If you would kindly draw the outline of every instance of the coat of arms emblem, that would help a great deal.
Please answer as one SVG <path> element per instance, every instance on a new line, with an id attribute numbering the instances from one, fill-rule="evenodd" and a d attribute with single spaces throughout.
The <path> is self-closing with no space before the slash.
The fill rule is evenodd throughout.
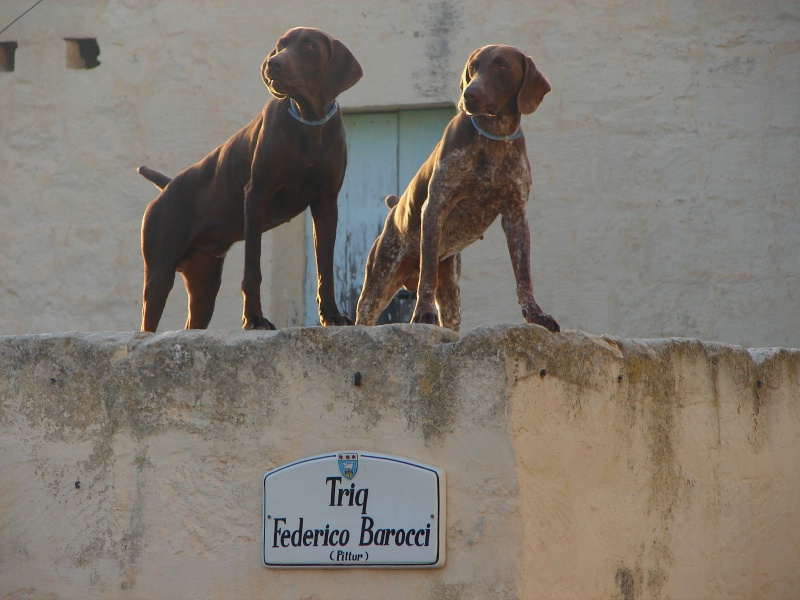
<path id="1" fill-rule="evenodd" d="M 355 476 L 358 469 L 358 453 L 354 452 L 344 452 L 338 454 L 338 464 L 341 474 L 348 480 L 352 480 Z"/>

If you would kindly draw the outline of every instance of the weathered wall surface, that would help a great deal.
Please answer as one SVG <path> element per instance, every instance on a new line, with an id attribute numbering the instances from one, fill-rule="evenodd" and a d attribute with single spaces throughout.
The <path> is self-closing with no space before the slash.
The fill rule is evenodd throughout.
<path id="1" fill-rule="evenodd" d="M 0 36 L 0 41 L 18 41 L 14 72 L 0 72 L 0 332 L 8 334 L 73 330 L 129 330 L 139 326 L 142 266 L 138 248 L 140 218 L 155 189 L 133 171 L 141 162 L 172 174 L 195 162 L 249 120 L 268 98 L 257 69 L 279 35 L 296 24 L 318 25 L 343 40 L 363 63 L 365 78 L 340 98 L 345 110 L 436 105 L 457 100 L 459 72 L 471 51 L 485 43 L 506 42 L 528 51 L 554 86 L 539 110 L 523 121 L 535 177 L 530 210 L 537 298 L 567 327 L 630 337 L 688 336 L 744 345 L 799 347 L 800 231 L 800 5 L 792 0 L 709 2 L 682 0 L 577 4 L 555 0 L 530 3 L 502 0 L 496 2 L 426 1 L 335 3 L 312 1 L 173 2 L 128 0 L 85 0 L 66 3 L 42 3 Z M 463 274 L 464 327 L 521 320 L 505 243 L 498 225 L 465 254 Z M 295 223 L 264 238 L 265 311 L 284 327 L 289 303 L 302 304 L 303 297 L 284 297 L 283 290 L 303 290 L 303 223 Z M 242 254 L 238 245 L 229 257 L 213 328 L 231 329 L 240 327 Z M 64 37 L 98 38 L 101 65 L 91 70 L 70 70 L 65 67 Z M 185 296 L 178 281 L 160 330 L 181 328 L 185 319 Z M 0 5 L 0 26 L 9 22 L 31 5 L 25 0 L 4 0 Z"/>
<path id="2" fill-rule="evenodd" d="M 594 337 L 574 330 L 554 337 L 538 327 L 504 326 L 481 328 L 461 338 L 435 327 L 399 325 L 374 328 L 300 328 L 271 332 L 182 332 L 156 335 L 71 333 L 0 338 L 0 548 L 0 598 L 173 598 L 368 599 L 375 598 L 457 600 L 492 598 L 741 599 L 793 598 L 800 587 L 800 352 L 793 350 L 756 351 L 683 339 L 646 341 Z M 347 447 L 397 454 L 442 467 L 447 471 L 447 564 L 439 571 L 271 571 L 261 565 L 261 478 L 268 469 L 303 457 Z M 354 372 L 362 373 L 361 386 L 353 386 Z"/>

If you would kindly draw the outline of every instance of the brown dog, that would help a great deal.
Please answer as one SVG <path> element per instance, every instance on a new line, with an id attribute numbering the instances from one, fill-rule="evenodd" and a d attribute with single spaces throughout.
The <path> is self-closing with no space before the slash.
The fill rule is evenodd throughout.
<path id="1" fill-rule="evenodd" d="M 248 329 L 276 329 L 262 314 L 260 298 L 260 234 L 292 219 L 310 206 L 314 227 L 320 321 L 324 325 L 348 325 L 351 321 L 339 312 L 334 297 L 333 257 L 338 214 L 337 199 L 346 169 L 345 134 L 336 96 L 354 85 L 363 76 L 359 63 L 344 45 L 318 29 L 296 27 L 282 37 L 262 65 L 262 78 L 275 99 L 268 102 L 256 118 L 207 156 L 172 179 L 144 166 L 138 171 L 164 191 L 147 207 L 142 224 L 142 252 L 145 263 L 142 320 L 142 331 L 156 331 L 177 270 L 182 274 L 189 298 L 189 313 L 185 328 L 206 328 L 212 317 L 225 255 L 233 243 L 245 239 L 245 266 L 242 287 L 244 298 L 243 328 Z"/>
<path id="2" fill-rule="evenodd" d="M 390 209 L 383 231 L 372 247 L 366 266 L 365 281 L 357 306 L 356 324 L 372 325 L 400 287 L 418 291 L 418 298 L 411 322 L 437 324 L 441 325 L 458 331 L 461 319 L 459 280 L 460 272 L 460 251 L 480 238 L 497 216 L 501 215 L 516 280 L 518 298 L 525 321 L 541 325 L 553 332 L 561 330 L 555 319 L 542 311 L 534 298 L 530 266 L 530 237 L 525 208 L 531 185 L 530 168 L 520 127 L 520 115 L 534 112 L 551 87 L 530 58 L 514 47 L 493 45 L 477 49 L 468 60 L 461 79 L 460 111 L 447 126 L 443 137 L 400 198 L 391 195 L 385 200 Z"/>

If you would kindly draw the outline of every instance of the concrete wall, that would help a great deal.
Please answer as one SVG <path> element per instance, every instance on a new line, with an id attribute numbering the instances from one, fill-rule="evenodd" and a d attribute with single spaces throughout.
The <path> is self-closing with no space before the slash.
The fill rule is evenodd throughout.
<path id="1" fill-rule="evenodd" d="M 535 326 L 482 327 L 461 338 L 432 326 L 396 325 L 372 328 L 291 328 L 276 332 L 182 332 L 162 334 L 57 334 L 0 338 L 0 556 L 0 598 L 167 598 L 374 599 L 450 599 L 789 599 L 800 589 L 800 351 L 754 350 L 682 339 L 645 341 L 593 336 L 572 330 L 556 337 Z M 447 563 L 441 570 L 273 571 L 261 566 L 262 476 L 268 469 L 311 455 L 345 448 L 398 454 L 444 468 L 447 475 Z M 361 386 L 354 386 L 354 372 L 362 373 Z"/>
<path id="2" fill-rule="evenodd" d="M 217 146 L 251 118 L 268 98 L 257 69 L 281 32 L 300 23 L 319 26 L 343 40 L 363 63 L 365 78 L 340 99 L 345 110 L 438 105 L 457 101 L 459 73 L 469 53 L 480 45 L 503 41 L 529 52 L 554 86 L 537 113 L 523 120 L 534 172 L 534 190 L 529 208 L 537 298 L 566 327 L 624 336 L 688 336 L 746 345 L 799 347 L 800 231 L 800 7 L 792 0 L 707 2 L 697 0 L 625 1 L 595 3 L 497 1 L 492 3 L 455 1 L 353 2 L 188 2 L 87 0 L 39 5 L 0 36 L 0 41 L 18 41 L 14 72 L 0 72 L 0 332 L 8 334 L 72 330 L 129 330 L 138 328 L 141 305 L 140 219 L 155 190 L 133 170 L 143 162 L 173 175 Z M 464 253 L 464 326 L 521 321 L 503 235 L 495 224 L 484 241 Z M 277 324 L 286 325 L 290 302 L 301 303 L 304 228 L 299 220 L 264 238 L 265 309 Z M 230 329 L 240 327 L 242 258 L 239 246 L 231 254 L 213 328 Z M 101 65 L 91 70 L 65 69 L 65 37 L 97 38 Z M 179 280 L 161 330 L 183 327 L 186 300 Z M 4 0 L 0 5 L 0 25 L 5 25 L 31 5 L 27 0 Z"/>

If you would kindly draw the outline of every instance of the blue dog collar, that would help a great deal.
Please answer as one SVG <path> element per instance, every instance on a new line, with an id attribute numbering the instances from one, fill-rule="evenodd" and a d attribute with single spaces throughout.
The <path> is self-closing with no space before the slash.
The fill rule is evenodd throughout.
<path id="1" fill-rule="evenodd" d="M 333 101 L 333 104 L 330 110 L 326 116 L 319 120 L 308 120 L 303 118 L 300 114 L 295 101 L 291 98 L 288 112 L 293 118 L 302 123 L 309 126 L 318 126 L 324 124 L 334 116 L 338 108 L 338 104 L 336 100 Z"/>
<path id="2" fill-rule="evenodd" d="M 489 139 L 496 141 L 510 141 L 522 137 L 523 133 L 521 129 L 521 123 L 519 123 L 515 132 L 509 135 L 501 136 L 486 131 L 479 126 L 475 117 L 471 116 L 470 118 L 473 125 L 479 134 Z"/>

